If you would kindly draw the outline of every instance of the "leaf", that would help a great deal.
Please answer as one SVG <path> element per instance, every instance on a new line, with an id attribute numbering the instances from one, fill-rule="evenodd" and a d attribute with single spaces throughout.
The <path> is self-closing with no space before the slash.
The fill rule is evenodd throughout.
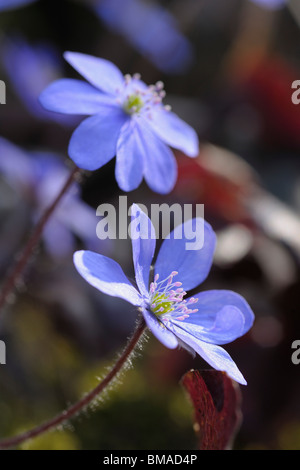
<path id="1" fill-rule="evenodd" d="M 242 416 L 241 411 L 241 396 L 238 384 L 228 377 L 225 372 L 210 370 L 203 371 L 191 370 L 185 374 L 181 380 L 182 384 L 186 390 L 193 404 L 195 411 L 195 423 L 194 427 L 198 438 L 198 446 L 199 450 L 225 450 L 231 448 L 235 436 L 240 425 Z"/>

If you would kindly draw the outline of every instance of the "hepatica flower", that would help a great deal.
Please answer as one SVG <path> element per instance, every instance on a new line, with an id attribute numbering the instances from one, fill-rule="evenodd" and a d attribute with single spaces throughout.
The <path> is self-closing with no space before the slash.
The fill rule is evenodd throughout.
<path id="1" fill-rule="evenodd" d="M 62 76 L 62 66 L 55 48 L 45 43 L 30 44 L 20 35 L 3 40 L 0 56 L 1 61 L 7 74 L 13 88 L 19 98 L 24 104 L 29 112 L 38 119 L 53 120 L 65 125 L 71 125 L 75 127 L 75 119 L 77 124 L 78 119 L 74 116 L 58 114 L 45 110 L 41 105 L 38 98 L 41 92 L 52 82 Z"/>
<path id="2" fill-rule="evenodd" d="M 211 366 L 217 370 L 226 371 L 229 376 L 241 384 L 246 384 L 245 379 L 230 356 L 221 346 L 232 341 L 246 333 L 252 325 L 254 318 L 253 312 L 247 303 L 240 295 L 228 290 L 214 290 L 201 292 L 191 297 L 186 297 L 186 291 L 193 289 L 203 282 L 209 273 L 212 264 L 216 241 L 216 237 L 210 225 L 199 218 L 190 220 L 178 227 L 163 241 L 156 260 L 152 277 L 151 265 L 156 245 L 154 229 L 150 220 L 137 205 L 132 205 L 132 218 L 137 236 L 132 236 L 133 260 L 135 270 L 136 288 L 127 278 L 118 263 L 107 257 L 88 251 L 79 251 L 74 254 L 74 262 L 77 270 L 86 281 L 105 294 L 122 298 L 140 309 L 148 327 L 161 343 L 171 349 L 181 346 L 193 353 L 197 353 Z M 187 234 L 204 229 L 204 244 L 195 250 L 186 250 Z"/>
<path id="3" fill-rule="evenodd" d="M 69 154 L 78 167 L 92 171 L 101 167 L 116 156 L 116 180 L 123 191 L 130 191 L 138 187 L 144 177 L 151 190 L 160 193 L 169 193 L 174 186 L 177 178 L 177 167 L 175 158 L 169 146 L 180 150 L 190 157 L 195 157 L 198 153 L 198 139 L 195 131 L 161 103 L 165 95 L 163 84 L 159 82 L 152 86 L 147 86 L 138 75 L 131 76 L 127 75 L 123 76 L 119 69 L 109 61 L 80 53 L 66 52 L 65 58 L 89 83 L 75 79 L 64 79 L 53 82 L 41 95 L 39 100 L 46 109 L 62 113 L 89 115 L 75 130 L 69 143 Z"/>
<path id="4" fill-rule="evenodd" d="M 0 173 L 21 198 L 28 200 L 32 207 L 32 221 L 36 222 L 45 210 L 54 200 L 68 176 L 69 171 L 60 158 L 56 155 L 45 152 L 26 152 L 0 136 Z M 43 232 L 43 240 L 46 251 L 54 258 L 61 258 L 74 252 L 77 237 L 81 239 L 89 249 L 95 249 L 99 244 L 99 240 L 96 235 L 97 218 L 93 209 L 82 201 L 80 197 L 80 187 L 75 181 L 68 193 L 64 196 L 56 210 L 46 225 Z"/>

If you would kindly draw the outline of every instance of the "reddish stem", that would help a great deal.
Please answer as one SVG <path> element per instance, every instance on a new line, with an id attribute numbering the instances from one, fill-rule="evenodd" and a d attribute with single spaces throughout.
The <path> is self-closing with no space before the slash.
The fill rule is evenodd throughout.
<path id="1" fill-rule="evenodd" d="M 2 440 L 0 440 L 0 449 L 5 449 L 14 447 L 28 440 L 38 436 L 62 424 L 84 409 L 91 404 L 94 399 L 109 385 L 118 374 L 129 359 L 135 348 L 138 344 L 145 330 L 146 326 L 143 318 L 141 317 L 137 325 L 136 329 L 128 343 L 123 353 L 110 371 L 102 381 L 92 390 L 79 401 L 58 415 L 42 424 L 16 436 Z"/>
<path id="2" fill-rule="evenodd" d="M 14 266 L 13 269 L 4 282 L 0 295 L 0 311 L 4 307 L 9 296 L 15 288 L 16 285 L 23 273 L 34 250 L 38 244 L 41 237 L 41 235 L 46 224 L 62 198 L 70 187 L 76 177 L 80 172 L 80 168 L 75 167 L 70 174 L 60 192 L 50 206 L 46 209 L 33 231 L 18 260 Z"/>

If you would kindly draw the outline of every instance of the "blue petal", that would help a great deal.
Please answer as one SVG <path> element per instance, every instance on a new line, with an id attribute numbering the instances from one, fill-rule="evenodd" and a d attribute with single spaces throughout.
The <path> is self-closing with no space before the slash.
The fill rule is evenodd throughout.
<path id="1" fill-rule="evenodd" d="M 112 296 L 121 298 L 136 306 L 140 306 L 142 301 L 138 292 L 127 278 L 118 263 L 111 259 L 102 255 L 88 251 L 79 251 L 74 253 L 74 263 L 77 270 L 82 277 L 90 284 L 102 292 Z"/>
<path id="2" fill-rule="evenodd" d="M 73 236 L 69 229 L 66 227 L 55 218 L 52 218 L 48 223 L 45 228 L 43 234 L 43 240 L 45 244 L 46 249 L 51 256 L 55 258 L 61 258 L 69 255 L 74 251 L 75 241 Z"/>
<path id="3" fill-rule="evenodd" d="M 141 119 L 136 122 L 138 123 L 136 137 L 136 148 L 139 148 L 144 160 L 144 173 L 145 179 L 149 187 L 154 191 L 161 194 L 167 194 L 172 190 L 176 182 L 177 176 L 177 164 L 174 156 L 171 150 L 147 127 Z"/>
<path id="4" fill-rule="evenodd" d="M 189 323 L 196 324 L 203 326 L 205 330 L 209 330 L 213 328 L 217 318 L 223 312 L 224 319 L 226 322 L 226 314 L 228 314 L 228 322 L 236 316 L 237 318 L 237 309 L 243 317 L 243 327 L 240 334 L 235 337 L 243 336 L 252 327 L 254 320 L 254 315 L 252 310 L 246 300 L 240 295 L 232 291 L 226 290 L 211 290 L 209 291 L 202 292 L 193 296 L 199 300 L 194 306 L 199 310 L 190 316 Z M 225 306 L 227 310 L 223 310 Z M 238 323 L 238 318 L 235 319 Z"/>
<path id="5" fill-rule="evenodd" d="M 97 15 L 101 17 L 105 24 L 114 31 L 124 36 L 139 52 L 143 54 L 159 68 L 165 72 L 170 73 L 184 73 L 191 64 L 194 54 L 193 48 L 189 42 L 182 34 L 179 29 L 175 19 L 170 12 L 156 3 L 137 0 L 97 0 L 93 6 Z"/>
<path id="6" fill-rule="evenodd" d="M 109 107 L 113 106 L 117 107 L 117 104 L 114 98 L 109 95 L 104 94 L 89 84 L 83 81 L 72 79 L 60 79 L 50 84 L 40 95 L 39 100 L 43 107 L 48 110 L 60 113 L 84 115 L 90 115 L 99 113 Z"/>
<path id="7" fill-rule="evenodd" d="M 216 242 L 216 236 L 210 225 L 201 218 L 187 220 L 184 224 L 176 227 L 174 231 L 170 233 L 170 238 L 166 238 L 163 242 L 159 252 L 155 266 L 155 274 L 158 274 L 162 280 L 168 277 L 173 270 L 178 272 L 176 280 L 181 281 L 183 290 L 191 290 L 203 282 L 211 269 Z M 195 249 L 187 249 L 189 243 L 193 242 L 192 235 L 196 233 L 193 238 L 196 242 Z M 197 237 L 200 237 L 197 243 Z M 203 239 L 200 234 L 203 234 Z"/>
<path id="8" fill-rule="evenodd" d="M 20 148 L 4 138 L 0 137 L 0 171 L 11 186 L 18 191 L 21 189 L 25 190 L 32 189 L 36 183 L 35 176 L 35 161 L 25 152 Z"/>
<path id="9" fill-rule="evenodd" d="M 73 196 L 65 205 L 61 205 L 56 212 L 56 216 L 67 227 L 75 234 L 84 241 L 95 244 L 99 245 L 100 241 L 97 237 L 96 233 L 96 229 L 98 220 L 97 219 L 95 210 L 77 197 Z"/>
<path id="10" fill-rule="evenodd" d="M 65 52 L 64 57 L 70 65 L 71 65 L 84 77 L 93 85 L 103 91 L 116 96 L 116 90 L 122 88 L 124 85 L 124 78 L 121 72 L 114 64 L 107 60 L 80 53 L 72 52 Z"/>
<path id="11" fill-rule="evenodd" d="M 107 109 L 107 112 L 90 117 L 84 120 L 77 128 L 72 135 L 69 145 L 69 155 L 79 168 L 92 171 L 101 167 L 114 157 L 116 153 L 116 147 L 121 128 L 128 118 L 119 108 L 114 109 Z"/>
<path id="12" fill-rule="evenodd" d="M 195 314 L 191 314 L 188 320 L 180 320 L 172 319 L 172 322 L 179 327 L 196 338 L 209 343 L 216 344 L 225 344 L 235 340 L 243 334 L 244 326 L 244 317 L 241 311 L 234 306 L 226 305 L 222 309 L 215 313 L 213 322 L 211 318 L 211 323 L 209 327 L 204 327 L 201 320 L 201 310 L 198 316 L 198 322 L 193 318 Z"/>
<path id="13" fill-rule="evenodd" d="M 156 243 L 155 230 L 150 220 L 144 212 L 135 204 L 132 204 L 131 213 L 132 218 L 131 227 L 134 225 L 135 228 L 134 233 L 131 233 L 132 242 L 133 258 L 136 281 L 141 293 L 148 298 L 148 292 L 149 276 L 151 264 L 154 255 Z"/>
<path id="14" fill-rule="evenodd" d="M 56 121 L 60 124 L 68 126 L 74 126 L 75 122 L 74 116 L 68 116 L 48 111 L 42 107 L 39 98 L 40 93 L 54 80 L 61 76 L 61 65 L 55 49 L 42 43 L 30 44 L 19 35 L 7 38 L 1 45 L 1 56 L 6 73 L 10 79 L 10 83 L 18 97 L 31 114 L 39 119 Z"/>
<path id="15" fill-rule="evenodd" d="M 134 121 L 131 120 L 123 126 L 117 145 L 116 160 L 116 179 L 120 188 L 124 191 L 131 191 L 137 188 L 141 184 L 143 177 L 143 149 L 140 147 L 136 127 Z"/>
<path id="16" fill-rule="evenodd" d="M 19 7 L 29 4 L 33 3 L 38 0 L 1 0 L 0 3 L 0 11 L 8 9 L 18 8 Z"/>
<path id="17" fill-rule="evenodd" d="M 165 346 L 170 349 L 174 349 L 178 346 L 178 342 L 174 334 L 169 330 L 151 313 L 147 309 L 143 308 L 142 311 L 144 317 L 147 325 L 150 330 L 157 339 Z"/>
<path id="18" fill-rule="evenodd" d="M 197 339 L 176 326 L 177 325 L 172 325 L 172 330 L 181 341 L 188 346 L 188 349 L 192 348 L 195 352 L 201 356 L 210 366 L 217 370 L 224 371 L 234 380 L 240 383 L 240 384 L 247 385 L 247 383 L 243 376 L 230 356 L 223 348 L 214 344 L 207 343 Z"/>
<path id="19" fill-rule="evenodd" d="M 161 139 L 168 145 L 183 152 L 190 157 L 196 157 L 199 152 L 199 143 L 197 134 L 194 129 L 175 114 L 173 112 L 167 111 L 162 107 L 151 108 L 150 116 L 152 117 L 147 119 L 147 123 L 160 139 Z"/>
<path id="20" fill-rule="evenodd" d="M 97 235 L 97 225 L 98 221 L 95 210 L 90 206 L 82 201 L 83 200 L 73 198 L 72 202 L 65 209 L 63 215 L 63 222 L 83 243 L 84 249 L 98 252 L 99 250 L 103 254 L 112 254 L 114 249 L 114 241 L 108 238 L 105 240 L 100 240 Z M 61 214 L 57 213 L 60 219 Z"/>

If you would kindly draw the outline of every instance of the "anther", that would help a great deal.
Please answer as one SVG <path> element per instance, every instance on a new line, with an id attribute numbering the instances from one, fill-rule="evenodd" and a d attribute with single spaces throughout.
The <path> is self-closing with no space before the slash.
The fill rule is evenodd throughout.
<path id="1" fill-rule="evenodd" d="M 155 86 L 157 90 L 162 90 L 164 87 L 164 83 L 161 81 L 157 81 Z"/>

